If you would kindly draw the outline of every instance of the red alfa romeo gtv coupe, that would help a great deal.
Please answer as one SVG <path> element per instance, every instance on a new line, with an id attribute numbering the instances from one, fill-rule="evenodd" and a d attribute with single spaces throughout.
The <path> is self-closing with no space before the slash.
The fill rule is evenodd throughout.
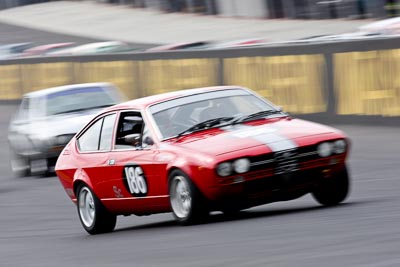
<path id="1" fill-rule="evenodd" d="M 349 192 L 349 180 L 346 163 L 350 141 L 343 133 L 330 127 L 294 118 L 248 89 L 237 87 L 213 87 L 179 91 L 137 99 L 105 109 L 87 124 L 68 144 L 58 158 L 56 172 L 69 197 L 76 203 L 80 220 L 85 230 L 91 234 L 113 231 L 117 215 L 145 215 L 172 211 L 176 220 L 183 224 L 193 224 L 203 219 L 212 211 L 231 213 L 254 206 L 272 202 L 292 200 L 310 192 L 321 205 L 334 205 L 343 201 Z"/>

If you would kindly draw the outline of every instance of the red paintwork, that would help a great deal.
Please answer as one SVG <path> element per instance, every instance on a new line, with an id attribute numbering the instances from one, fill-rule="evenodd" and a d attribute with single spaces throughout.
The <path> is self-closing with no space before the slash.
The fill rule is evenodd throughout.
<path id="1" fill-rule="evenodd" d="M 215 168 L 218 163 L 232 159 L 255 156 L 273 152 L 268 146 L 255 139 L 241 136 L 239 139 L 235 134 L 242 134 L 255 133 L 259 131 L 269 131 L 278 133 L 290 139 L 300 147 L 316 144 L 323 141 L 343 138 L 348 141 L 346 136 L 341 132 L 330 127 L 298 119 L 292 119 L 288 117 L 257 120 L 245 123 L 246 129 L 226 129 L 216 128 L 189 134 L 178 139 L 159 140 L 154 133 L 147 107 L 152 104 L 184 95 L 213 90 L 222 90 L 233 87 L 212 87 L 175 92 L 153 96 L 130 101 L 106 109 L 93 120 L 102 115 L 111 111 L 141 110 L 143 118 L 154 138 L 154 147 L 149 150 L 133 150 L 90 153 L 80 154 L 74 137 L 61 154 L 56 165 L 56 172 L 69 197 L 76 203 L 75 191 L 78 183 L 86 183 L 102 201 L 106 208 L 116 214 L 147 214 L 170 211 L 168 191 L 168 175 L 171 170 L 177 168 L 185 172 L 206 198 L 212 202 L 220 200 L 227 196 L 243 194 L 246 183 L 250 181 L 265 179 L 275 176 L 273 168 L 268 168 L 239 175 L 234 175 L 222 178 L 216 174 Z M 140 165 L 147 177 L 148 191 L 147 197 L 133 197 L 123 182 L 122 176 L 124 164 L 133 162 Z M 318 167 L 324 169 L 323 175 L 328 176 L 343 168 L 347 156 L 347 152 L 342 154 L 300 163 L 300 170 L 314 169 Z M 113 167 L 107 164 L 109 159 L 114 159 L 116 163 Z M 247 182 L 237 183 L 236 179 L 240 176 Z M 264 192 L 260 198 L 269 194 Z M 335 165 L 329 165 L 334 159 Z M 257 198 L 255 194 L 250 197 Z"/>

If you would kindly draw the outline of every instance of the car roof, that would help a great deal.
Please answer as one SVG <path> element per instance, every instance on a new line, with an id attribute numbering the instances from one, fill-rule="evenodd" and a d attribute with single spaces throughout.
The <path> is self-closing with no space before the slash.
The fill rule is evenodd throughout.
<path id="1" fill-rule="evenodd" d="M 61 47 L 74 45 L 76 43 L 70 42 L 66 42 L 62 43 L 56 43 L 41 45 L 30 48 L 24 51 L 26 52 L 37 51 L 41 51 L 54 48 L 58 48 Z"/>
<path id="2" fill-rule="evenodd" d="M 96 87 L 94 86 L 105 87 L 110 87 L 114 86 L 110 83 L 102 82 L 100 83 L 90 83 L 74 84 L 61 86 L 44 89 L 24 94 L 24 97 L 28 97 L 30 98 L 43 96 L 54 93 L 72 89 L 79 88 Z"/>
<path id="3" fill-rule="evenodd" d="M 105 110 L 106 112 L 114 110 L 129 109 L 143 109 L 151 105 L 169 100 L 191 95 L 193 95 L 213 91 L 232 89 L 241 89 L 246 90 L 245 88 L 238 86 L 214 86 L 212 87 L 204 87 L 200 88 L 188 89 L 159 94 L 145 97 L 132 100 L 118 104 L 114 106 L 110 107 Z"/>
<path id="4" fill-rule="evenodd" d="M 199 42 L 189 42 L 175 43 L 158 46 L 150 48 L 145 51 L 150 52 L 155 52 L 173 50 L 179 50 L 191 48 L 195 48 L 200 46 L 204 46 L 209 44 L 209 42 L 201 41 L 197 41 Z"/>
<path id="5" fill-rule="evenodd" d="M 5 49 L 12 48 L 16 47 L 29 45 L 33 43 L 27 42 L 23 43 L 19 43 L 7 44 L 0 44 L 0 48 Z"/>
<path id="6" fill-rule="evenodd" d="M 72 48 L 72 52 L 91 52 L 96 51 L 96 49 L 112 46 L 125 46 L 126 44 L 126 43 L 118 41 L 107 41 L 103 42 L 97 42 L 93 43 L 85 44 Z"/>

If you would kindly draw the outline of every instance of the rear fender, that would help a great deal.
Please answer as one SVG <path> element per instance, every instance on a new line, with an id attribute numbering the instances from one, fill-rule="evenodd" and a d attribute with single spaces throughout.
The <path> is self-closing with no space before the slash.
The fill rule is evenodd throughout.
<path id="1" fill-rule="evenodd" d="M 75 173 L 74 175 L 73 182 L 73 188 L 75 196 L 75 199 L 72 201 L 76 202 L 76 198 L 77 192 L 79 185 L 84 184 L 85 184 L 91 188 L 93 191 L 93 186 L 86 172 L 82 169 L 78 169 Z"/>

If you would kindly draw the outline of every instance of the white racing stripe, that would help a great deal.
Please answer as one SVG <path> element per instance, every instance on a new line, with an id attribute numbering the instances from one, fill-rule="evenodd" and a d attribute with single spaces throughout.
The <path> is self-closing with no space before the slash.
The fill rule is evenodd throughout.
<path id="1" fill-rule="evenodd" d="M 237 125 L 237 126 L 226 128 L 223 130 L 234 131 L 232 135 L 239 138 L 251 138 L 256 140 L 266 145 L 274 152 L 289 150 L 297 148 L 298 146 L 294 141 L 278 133 L 278 129 L 264 126 L 253 126 Z"/>

